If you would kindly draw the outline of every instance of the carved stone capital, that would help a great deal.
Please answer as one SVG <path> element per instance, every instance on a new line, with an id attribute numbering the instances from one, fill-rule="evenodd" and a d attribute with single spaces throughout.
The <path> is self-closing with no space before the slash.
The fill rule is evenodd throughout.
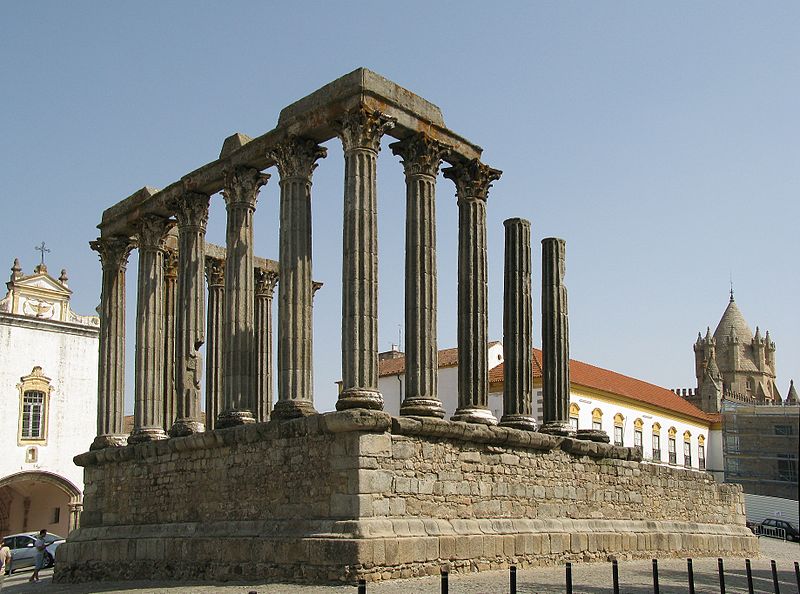
<path id="1" fill-rule="evenodd" d="M 266 184 L 271 175 L 262 172 L 255 168 L 243 166 L 237 166 L 225 171 L 225 186 L 222 193 L 228 207 L 237 206 L 244 206 L 254 209 L 256 204 L 260 188 Z"/>
<path id="2" fill-rule="evenodd" d="M 345 152 L 354 149 L 368 149 L 377 153 L 380 149 L 380 140 L 383 135 L 394 127 L 396 120 L 377 111 L 373 111 L 361 106 L 344 114 L 333 126 L 342 141 Z"/>
<path id="3" fill-rule="evenodd" d="M 138 244 L 140 251 L 164 250 L 166 236 L 169 229 L 173 227 L 175 223 L 173 220 L 153 214 L 146 214 L 139 219 L 137 232 Z"/>
<path id="4" fill-rule="evenodd" d="M 500 178 L 502 171 L 490 167 L 482 163 L 477 159 L 442 169 L 444 177 L 453 181 L 456 187 L 457 196 L 459 200 L 486 200 L 488 196 L 488 191 L 494 181 Z"/>
<path id="5" fill-rule="evenodd" d="M 278 281 L 279 275 L 273 271 L 262 268 L 255 268 L 255 297 L 272 298 L 274 293 L 274 289 Z"/>
<path id="6" fill-rule="evenodd" d="M 175 199 L 172 206 L 175 210 L 175 214 L 179 230 L 187 229 L 196 229 L 205 232 L 207 226 L 210 197 L 206 194 L 195 192 L 186 192 Z"/>
<path id="7" fill-rule="evenodd" d="M 205 261 L 206 265 L 206 277 L 209 287 L 224 287 L 225 281 L 225 259 L 219 259 L 207 256 Z"/>
<path id="8" fill-rule="evenodd" d="M 177 250 L 165 248 L 164 255 L 164 272 L 166 280 L 177 280 L 178 272 L 178 254 Z"/>
<path id="9" fill-rule="evenodd" d="M 450 147 L 439 142 L 424 133 L 419 133 L 389 145 L 393 153 L 401 158 L 406 176 L 417 175 L 424 175 L 436 177 L 442 158 L 449 152 Z"/>
<path id="10" fill-rule="evenodd" d="M 321 146 L 311 139 L 291 136 L 268 152 L 268 156 L 276 161 L 281 179 L 298 178 L 310 180 L 313 171 L 317 166 L 316 160 L 327 157 L 327 148 Z"/>
<path id="11" fill-rule="evenodd" d="M 122 236 L 114 236 L 106 238 L 101 238 L 90 242 L 90 248 L 98 253 L 104 270 L 112 270 L 123 271 L 127 268 L 128 257 L 131 251 L 136 245 L 136 241 L 130 237 Z"/>

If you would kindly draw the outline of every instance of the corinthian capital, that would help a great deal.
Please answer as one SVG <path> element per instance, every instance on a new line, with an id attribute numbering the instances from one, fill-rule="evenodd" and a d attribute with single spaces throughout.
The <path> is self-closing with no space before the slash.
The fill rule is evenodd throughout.
<path id="1" fill-rule="evenodd" d="M 90 242 L 91 249 L 98 252 L 103 270 L 114 270 L 123 271 L 127 268 L 128 256 L 136 244 L 135 240 L 126 236 L 113 236 L 106 238 L 100 238 Z"/>
<path id="2" fill-rule="evenodd" d="M 224 282 L 225 274 L 225 260 L 212 257 L 206 255 L 206 276 L 209 287 L 224 287 L 225 281 Z"/>
<path id="3" fill-rule="evenodd" d="M 456 187 L 457 196 L 459 200 L 481 199 L 485 201 L 488 196 L 488 191 L 494 181 L 500 178 L 502 171 L 490 167 L 482 163 L 477 159 L 442 169 L 444 177 L 452 180 Z"/>
<path id="4" fill-rule="evenodd" d="M 166 279 L 177 279 L 178 273 L 178 254 L 177 250 L 165 248 L 164 257 L 164 271 Z"/>
<path id="5" fill-rule="evenodd" d="M 422 132 L 390 145 L 393 154 L 401 157 L 406 176 L 421 175 L 436 176 L 443 156 L 449 151 L 449 147 L 439 142 Z"/>
<path id="6" fill-rule="evenodd" d="M 153 214 L 148 214 L 142 216 L 138 222 L 137 236 L 140 251 L 159 250 L 163 250 L 166 235 L 169 230 L 174 224 L 173 220 Z"/>
<path id="7" fill-rule="evenodd" d="M 297 177 L 305 179 L 310 179 L 313 171 L 317 166 L 316 160 L 327 157 L 327 149 L 319 145 L 312 139 L 291 136 L 268 152 L 268 156 L 275 160 L 282 179 Z"/>
<path id="8" fill-rule="evenodd" d="M 228 206 L 243 205 L 254 209 L 260 188 L 266 184 L 271 175 L 262 172 L 255 168 L 243 166 L 238 166 L 225 171 L 225 185 L 222 194 Z"/>
<path id="9" fill-rule="evenodd" d="M 394 127 L 396 120 L 377 111 L 369 110 L 361 106 L 344 114 L 345 115 L 332 125 L 342 141 L 345 152 L 359 148 L 368 149 L 377 153 L 380 149 L 380 140 L 383 135 Z"/>
<path id="10" fill-rule="evenodd" d="M 256 297 L 273 298 L 274 288 L 278 281 L 278 273 L 259 267 L 255 269 L 255 293 Z"/>
<path id="11" fill-rule="evenodd" d="M 176 198 L 171 206 L 175 209 L 175 215 L 177 219 L 179 229 L 187 229 L 194 228 L 205 232 L 208 219 L 209 204 L 210 198 L 207 194 L 189 191 Z"/>

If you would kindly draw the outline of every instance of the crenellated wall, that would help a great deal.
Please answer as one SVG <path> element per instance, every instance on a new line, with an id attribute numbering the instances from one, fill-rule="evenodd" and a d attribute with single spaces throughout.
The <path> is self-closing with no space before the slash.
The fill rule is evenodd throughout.
<path id="1" fill-rule="evenodd" d="M 358 576 L 373 580 L 435 573 L 447 562 L 453 572 L 558 563 L 568 560 L 605 560 L 610 554 L 622 557 L 733 555 L 755 552 L 758 543 L 744 524 L 743 501 L 739 486 L 718 484 L 706 473 L 662 467 L 640 462 L 637 450 L 516 430 L 432 419 L 394 418 L 384 413 L 355 409 L 288 421 L 248 425 L 162 441 L 89 452 L 75 459 L 85 470 L 85 499 L 81 527 L 59 550 L 55 581 L 84 581 L 139 578 L 220 580 L 275 579 L 314 582 L 354 581 Z"/>

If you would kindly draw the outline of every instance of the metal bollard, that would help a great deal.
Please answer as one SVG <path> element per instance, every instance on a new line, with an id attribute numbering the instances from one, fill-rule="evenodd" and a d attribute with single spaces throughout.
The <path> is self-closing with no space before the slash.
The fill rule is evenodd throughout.
<path id="1" fill-rule="evenodd" d="M 612 561 L 612 576 L 613 590 L 614 594 L 619 594 L 619 583 L 618 562 L 615 558 Z"/>
<path id="2" fill-rule="evenodd" d="M 358 580 L 358 594 L 365 594 L 367 593 L 366 580 L 362 578 Z"/>
<path id="3" fill-rule="evenodd" d="M 510 568 L 510 594 L 517 594 L 517 568 L 513 564 Z"/>
<path id="4" fill-rule="evenodd" d="M 750 559 L 745 559 L 746 569 L 746 573 L 748 589 L 748 594 L 754 594 L 754 591 L 752 575 L 751 563 Z"/>
<path id="5" fill-rule="evenodd" d="M 447 570 L 443 569 L 441 573 L 441 594 L 449 594 L 449 586 L 448 579 L 449 575 Z"/>
<path id="6" fill-rule="evenodd" d="M 658 569 L 658 563 L 657 559 L 653 559 L 652 562 L 653 584 L 653 588 L 654 594 L 659 594 L 660 590 L 659 588 Z"/>
<path id="7" fill-rule="evenodd" d="M 572 577 L 572 565 L 569 561 L 566 564 L 566 594 L 573 594 Z"/>
<path id="8" fill-rule="evenodd" d="M 780 594 L 779 584 L 778 577 L 776 562 L 772 559 L 771 565 L 773 580 L 774 590 L 774 594 Z"/>
<path id="9" fill-rule="evenodd" d="M 687 567 L 689 587 L 689 594 L 695 594 L 694 576 L 693 569 L 693 561 L 690 557 L 687 560 Z"/>
<path id="10" fill-rule="evenodd" d="M 718 557 L 718 570 L 720 589 L 720 594 L 725 594 L 726 591 L 725 586 L 723 559 Z"/>

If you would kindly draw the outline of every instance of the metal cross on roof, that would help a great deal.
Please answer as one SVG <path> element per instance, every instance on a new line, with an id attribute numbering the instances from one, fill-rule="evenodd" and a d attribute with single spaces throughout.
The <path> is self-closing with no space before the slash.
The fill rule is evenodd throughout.
<path id="1" fill-rule="evenodd" d="M 47 252 L 47 253 L 51 252 L 51 250 L 47 248 L 46 249 L 45 242 L 42 242 L 40 246 L 35 246 L 34 249 L 41 252 L 41 264 L 44 264 L 45 253 Z"/>

